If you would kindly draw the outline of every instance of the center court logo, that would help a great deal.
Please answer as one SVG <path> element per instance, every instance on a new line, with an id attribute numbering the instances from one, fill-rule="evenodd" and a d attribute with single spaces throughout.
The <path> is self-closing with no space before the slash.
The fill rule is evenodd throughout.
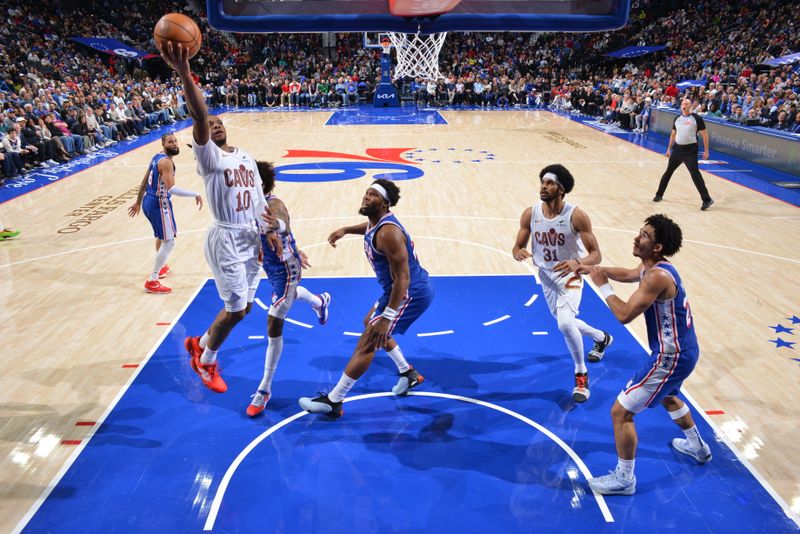
<path id="1" fill-rule="evenodd" d="M 313 162 L 276 166 L 276 180 L 292 182 L 315 182 L 340 181 L 361 178 L 369 172 L 374 179 L 407 180 L 423 177 L 424 172 L 416 163 L 403 158 L 401 154 L 414 149 L 413 148 L 367 148 L 364 155 L 314 150 L 289 150 L 283 158 L 304 158 L 322 160 Z M 329 161 L 334 159 L 343 161 Z"/>
<path id="2" fill-rule="evenodd" d="M 495 161 L 497 155 L 487 149 L 464 147 L 432 147 L 428 148 L 367 148 L 364 155 L 314 150 L 289 150 L 282 158 L 302 158 L 316 160 L 312 162 L 276 166 L 276 179 L 280 181 L 299 182 L 318 182 L 348 180 L 360 178 L 368 174 L 374 179 L 407 180 L 419 178 L 425 174 L 419 164 L 424 163 L 434 165 L 443 164 L 485 164 Z"/>

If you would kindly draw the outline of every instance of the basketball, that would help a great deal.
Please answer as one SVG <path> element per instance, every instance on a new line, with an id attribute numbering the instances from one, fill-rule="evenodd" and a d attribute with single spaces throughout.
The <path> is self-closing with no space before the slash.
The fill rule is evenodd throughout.
<path id="1" fill-rule="evenodd" d="M 189 58 L 194 57 L 200 49 L 202 38 L 200 30 L 197 24 L 188 16 L 178 13 L 170 13 L 165 15 L 156 23 L 153 34 L 155 40 L 157 45 L 164 45 L 168 40 L 174 44 L 180 44 L 189 48 Z"/>

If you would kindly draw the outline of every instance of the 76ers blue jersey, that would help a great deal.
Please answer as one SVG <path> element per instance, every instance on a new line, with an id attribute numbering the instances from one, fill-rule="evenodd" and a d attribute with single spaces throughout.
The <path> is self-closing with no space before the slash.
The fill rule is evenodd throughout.
<path id="1" fill-rule="evenodd" d="M 278 234 L 282 242 L 283 253 L 280 259 L 275 251 L 269 247 L 264 235 L 261 236 L 265 270 L 270 274 L 267 266 L 278 267 L 284 267 L 284 262 L 293 257 L 299 261 L 300 259 L 299 252 L 293 234 L 290 232 L 286 234 Z M 265 199 L 268 203 L 271 198 L 277 198 L 273 195 L 269 195 Z"/>
<path id="2" fill-rule="evenodd" d="M 653 267 L 667 272 L 675 283 L 678 293 L 670 300 L 656 300 L 645 312 L 649 345 L 653 354 L 696 353 L 698 348 L 698 344 L 688 299 L 680 277 L 674 266 L 668 262 L 662 261 Z"/>
<path id="3" fill-rule="evenodd" d="M 364 237 L 364 246 L 366 255 L 385 293 L 391 292 L 393 282 L 389 262 L 385 256 L 374 247 L 374 238 L 380 227 L 386 224 L 394 224 L 404 233 L 408 258 L 410 278 L 409 285 L 409 292 L 419 289 L 429 284 L 429 276 L 427 271 L 419 264 L 411 238 L 394 214 L 388 212 L 374 227 L 368 227 Z"/>
<path id="4" fill-rule="evenodd" d="M 164 158 L 169 157 L 162 152 L 157 154 L 152 158 L 150 163 L 147 183 L 146 188 L 146 194 L 158 197 L 171 197 L 171 195 L 166 189 L 160 178 L 158 167 L 159 162 Z"/>

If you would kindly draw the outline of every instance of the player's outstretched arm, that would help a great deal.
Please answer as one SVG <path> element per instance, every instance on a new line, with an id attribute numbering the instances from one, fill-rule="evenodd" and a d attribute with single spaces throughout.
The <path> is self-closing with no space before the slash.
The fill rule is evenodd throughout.
<path id="1" fill-rule="evenodd" d="M 512 252 L 513 257 L 518 261 L 523 261 L 531 257 L 532 255 L 527 249 L 527 247 L 531 233 L 530 229 L 532 208 L 528 207 L 522 214 L 520 220 L 520 225 Z"/>
<path id="2" fill-rule="evenodd" d="M 201 194 L 192 191 L 186 190 L 176 186 L 175 183 L 175 175 L 173 163 L 168 158 L 164 158 L 159 161 L 158 166 L 159 176 L 166 190 L 175 196 L 188 197 L 193 197 L 200 210 L 202 208 L 203 203 Z"/>
<path id="3" fill-rule="evenodd" d="M 669 276 L 663 270 L 655 269 L 646 273 L 639 286 L 627 302 L 616 296 L 608 283 L 609 279 L 600 267 L 592 266 L 589 273 L 592 280 L 600 289 L 601 293 L 612 312 L 621 323 L 626 324 L 641 314 L 654 303 L 657 298 L 674 284 Z"/>
<path id="4" fill-rule="evenodd" d="M 208 122 L 208 111 L 202 93 L 192 78 L 189 63 L 189 48 L 178 44 L 173 45 L 172 41 L 167 41 L 164 45 L 160 46 L 159 50 L 163 59 L 180 77 L 183 87 L 186 104 L 193 121 L 193 137 L 198 144 L 203 145 L 208 143 L 210 135 L 210 128 Z"/>
<path id="5" fill-rule="evenodd" d="M 608 279 L 625 283 L 631 283 L 640 281 L 641 264 L 636 268 L 631 269 L 618 267 L 608 267 L 585 265 L 581 265 L 575 272 L 579 274 L 588 275 L 595 268 L 599 269 Z"/>
<path id="6" fill-rule="evenodd" d="M 347 227 L 343 227 L 336 230 L 329 235 L 328 240 L 329 244 L 335 248 L 336 246 L 336 242 L 347 234 L 364 235 L 367 229 L 368 224 L 369 223 L 365 222 L 360 224 L 352 226 Z"/>

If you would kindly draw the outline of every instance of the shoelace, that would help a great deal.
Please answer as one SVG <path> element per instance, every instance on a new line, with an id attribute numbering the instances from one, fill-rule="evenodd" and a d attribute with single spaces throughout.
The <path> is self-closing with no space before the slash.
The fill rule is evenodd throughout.
<path id="1" fill-rule="evenodd" d="M 213 364 L 203 365 L 203 367 L 209 375 L 211 379 L 212 379 L 221 372 L 221 368 L 216 360 Z"/>
<path id="2" fill-rule="evenodd" d="M 269 394 L 262 394 L 258 392 L 255 394 L 251 395 L 252 400 L 250 404 L 258 407 L 262 407 L 266 404 L 266 400 Z"/>
<path id="3" fill-rule="evenodd" d="M 585 388 L 587 386 L 588 378 L 587 376 L 576 376 L 575 381 L 577 387 Z"/>

